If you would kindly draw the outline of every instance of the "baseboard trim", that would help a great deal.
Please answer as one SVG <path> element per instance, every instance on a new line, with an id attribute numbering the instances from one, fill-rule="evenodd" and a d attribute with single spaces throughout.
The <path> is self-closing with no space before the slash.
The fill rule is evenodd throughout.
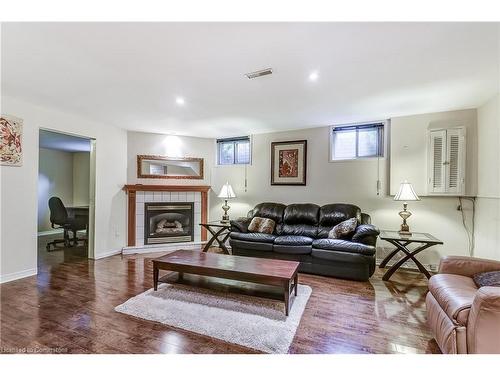
<path id="1" fill-rule="evenodd" d="M 57 234 L 63 233 L 63 230 L 61 229 L 54 229 L 52 230 L 42 231 L 37 234 L 39 236 L 45 236 Z"/>
<path id="2" fill-rule="evenodd" d="M 37 236 L 41 237 L 42 236 L 46 236 L 50 235 L 61 234 L 63 233 L 63 229 L 52 229 L 54 230 L 42 231 L 37 233 Z M 77 234 L 85 234 L 86 232 L 86 230 L 81 230 L 77 231 Z"/>
<path id="3" fill-rule="evenodd" d="M 415 271 L 419 271 L 418 267 L 410 260 L 406 262 L 399 268 L 402 269 L 411 270 Z M 439 265 L 433 264 L 423 264 L 424 267 L 427 271 L 432 272 L 437 272 L 438 266 Z M 396 261 L 392 261 L 386 265 L 385 269 L 389 269 L 390 267 L 396 263 Z M 376 259 L 376 264 L 377 268 L 383 260 L 383 259 Z"/>
<path id="4" fill-rule="evenodd" d="M 197 241 L 195 242 L 182 243 L 162 244 L 148 245 L 129 247 L 124 247 L 121 251 L 123 255 L 137 254 L 146 253 L 161 252 L 177 250 L 183 249 L 186 250 L 196 250 L 201 248 L 199 247 L 203 247 L 206 241 Z"/>
<path id="5" fill-rule="evenodd" d="M 118 250 L 114 250 L 104 253 L 99 254 L 97 257 L 92 258 L 92 259 L 97 260 L 105 258 L 112 256 L 121 254 L 123 250 L 119 249 Z"/>
<path id="6" fill-rule="evenodd" d="M 4 275 L 0 275 L 0 284 L 1 284 L 13 281 L 20 279 L 37 275 L 37 268 L 33 268 L 35 269 L 30 269 L 22 271 L 12 273 Z"/>

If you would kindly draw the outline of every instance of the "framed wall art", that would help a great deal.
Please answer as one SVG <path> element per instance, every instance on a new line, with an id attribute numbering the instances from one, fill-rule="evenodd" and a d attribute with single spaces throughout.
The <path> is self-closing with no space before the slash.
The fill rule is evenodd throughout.
<path id="1" fill-rule="evenodd" d="M 0 165 L 11 166 L 22 166 L 22 132 L 23 120 L 21 119 L 6 115 L 0 115 Z"/>
<path id="2" fill-rule="evenodd" d="M 271 142 L 271 185 L 306 185 L 307 157 L 307 140 L 300 140 L 296 141 Z"/>

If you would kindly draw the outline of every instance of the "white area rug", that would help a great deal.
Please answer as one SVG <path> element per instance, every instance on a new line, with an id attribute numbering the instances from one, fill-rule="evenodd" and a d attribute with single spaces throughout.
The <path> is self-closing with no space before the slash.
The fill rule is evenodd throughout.
<path id="1" fill-rule="evenodd" d="M 292 303 L 289 316 L 285 316 L 283 302 L 257 297 L 219 292 L 177 284 L 160 284 L 156 292 L 151 289 L 130 299 L 115 308 L 116 311 L 144 319 L 150 320 L 244 346 L 268 353 L 287 353 L 293 339 L 308 300 L 312 292 L 311 287 L 299 284 L 297 297 L 290 296 Z"/>

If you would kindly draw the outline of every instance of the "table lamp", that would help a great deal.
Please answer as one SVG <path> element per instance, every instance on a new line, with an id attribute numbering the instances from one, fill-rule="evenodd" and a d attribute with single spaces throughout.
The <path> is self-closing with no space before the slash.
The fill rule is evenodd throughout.
<path id="1" fill-rule="evenodd" d="M 420 199 L 415 192 L 412 186 L 409 182 L 405 180 L 405 181 L 401 183 L 398 193 L 395 195 L 394 200 L 397 201 L 403 201 L 403 211 L 400 211 L 399 214 L 403 220 L 399 234 L 404 235 L 411 235 L 411 234 L 407 220 L 412 214 L 411 212 L 407 210 L 407 201 L 416 201 L 420 200 Z"/>
<path id="2" fill-rule="evenodd" d="M 224 199 L 224 204 L 222 207 L 224 213 L 222 217 L 221 223 L 226 224 L 230 222 L 229 217 L 228 213 L 227 213 L 230 208 L 228 204 L 228 200 L 232 198 L 235 198 L 236 196 L 231 186 L 227 181 L 226 184 L 222 187 L 218 196 L 220 198 Z"/>

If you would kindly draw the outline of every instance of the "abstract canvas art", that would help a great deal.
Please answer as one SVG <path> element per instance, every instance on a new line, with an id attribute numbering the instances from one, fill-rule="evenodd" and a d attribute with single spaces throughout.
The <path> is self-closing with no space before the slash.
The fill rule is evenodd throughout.
<path id="1" fill-rule="evenodd" d="M 279 177 L 298 177 L 298 149 L 293 149 L 291 150 L 279 150 Z"/>
<path id="2" fill-rule="evenodd" d="M 15 117 L 4 115 L 0 115 L 0 165 L 17 166 L 22 166 L 22 132 L 23 120 Z"/>
<path id="3" fill-rule="evenodd" d="M 301 140 L 298 141 L 271 142 L 271 185 L 306 185 L 307 140 Z"/>

